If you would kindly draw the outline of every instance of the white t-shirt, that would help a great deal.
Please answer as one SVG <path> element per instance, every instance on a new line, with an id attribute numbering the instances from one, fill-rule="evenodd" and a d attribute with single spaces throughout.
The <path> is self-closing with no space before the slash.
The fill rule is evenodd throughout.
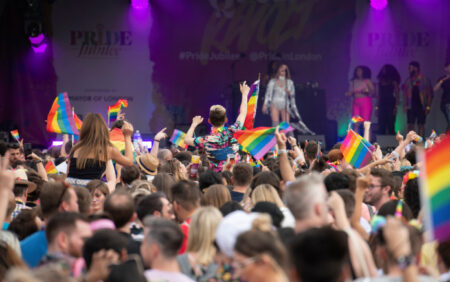
<path id="1" fill-rule="evenodd" d="M 154 269 L 149 270 L 145 271 L 145 276 L 149 282 L 195 282 L 192 280 L 187 276 L 179 272 L 170 272 L 162 271 Z"/>

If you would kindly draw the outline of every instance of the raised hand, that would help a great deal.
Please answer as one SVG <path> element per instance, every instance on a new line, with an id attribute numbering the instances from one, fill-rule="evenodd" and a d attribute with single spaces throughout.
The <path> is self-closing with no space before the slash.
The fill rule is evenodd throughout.
<path id="1" fill-rule="evenodd" d="M 167 138 L 167 134 L 165 132 L 167 128 L 164 128 L 156 134 L 154 140 L 157 141 L 161 141 L 159 140 L 163 139 Z"/>
<path id="2" fill-rule="evenodd" d="M 401 135 L 399 131 L 397 131 L 396 138 L 397 142 L 400 143 L 404 140 L 404 138 L 402 134 Z"/>
<path id="3" fill-rule="evenodd" d="M 250 88 L 246 83 L 246 81 L 242 82 L 244 83 L 240 83 L 240 91 L 243 96 L 248 96 Z"/>
<path id="4" fill-rule="evenodd" d="M 134 129 L 131 123 L 130 123 L 126 121 L 124 121 L 124 123 L 121 129 L 123 134 L 127 137 L 131 137 L 131 136 L 133 133 Z"/>
<path id="5" fill-rule="evenodd" d="M 276 136 L 277 144 L 279 149 L 286 149 L 286 145 L 287 139 L 286 135 L 284 133 L 280 133 L 279 130 L 279 126 L 277 126 L 275 132 L 275 138 Z"/>
<path id="6" fill-rule="evenodd" d="M 7 152 L 2 158 L 0 155 L 0 191 L 12 191 L 13 187 L 14 187 L 14 173 L 10 170 L 8 170 L 9 164 L 9 152 Z"/>
<path id="7" fill-rule="evenodd" d="M 204 117 L 199 116 L 195 116 L 192 120 L 192 125 L 193 123 L 196 127 L 197 126 L 202 123 L 204 119 L 202 118 Z"/>

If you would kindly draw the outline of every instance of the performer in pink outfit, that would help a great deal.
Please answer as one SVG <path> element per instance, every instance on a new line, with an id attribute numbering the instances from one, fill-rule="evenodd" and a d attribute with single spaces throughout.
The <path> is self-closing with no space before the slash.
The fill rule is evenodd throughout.
<path id="1" fill-rule="evenodd" d="M 372 114 L 372 100 L 371 96 L 375 93 L 375 88 L 371 80 L 371 72 L 369 68 L 365 66 L 357 66 L 354 72 L 354 75 L 351 81 L 349 90 L 345 95 L 353 97 L 352 112 L 352 116 L 360 116 L 366 121 L 370 121 Z"/>

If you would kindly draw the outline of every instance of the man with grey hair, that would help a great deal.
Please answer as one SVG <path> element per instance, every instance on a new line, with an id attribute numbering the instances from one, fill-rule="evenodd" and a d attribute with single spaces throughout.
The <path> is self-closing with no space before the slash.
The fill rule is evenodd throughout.
<path id="1" fill-rule="evenodd" d="M 145 267 L 152 268 L 144 272 L 148 281 L 164 281 L 173 282 L 177 281 L 184 282 L 191 282 L 192 280 L 181 272 L 179 265 L 176 259 L 178 251 L 182 244 L 183 238 L 183 234 L 180 228 L 175 222 L 166 219 L 149 216 L 144 219 L 144 239 L 141 245 L 141 253 Z"/>
<path id="2" fill-rule="evenodd" d="M 168 149 L 160 149 L 157 154 L 157 157 L 159 161 L 160 166 L 161 165 L 165 163 L 169 160 L 173 158 L 173 156 L 172 152 Z"/>
<path id="3" fill-rule="evenodd" d="M 288 187 L 285 194 L 285 199 L 287 206 L 292 213 L 296 221 L 295 226 L 296 233 L 299 233 L 311 227 L 320 227 L 326 224 L 328 215 L 327 198 L 327 192 L 321 175 L 317 173 L 311 173 L 313 174 L 303 176 L 292 182 Z"/>

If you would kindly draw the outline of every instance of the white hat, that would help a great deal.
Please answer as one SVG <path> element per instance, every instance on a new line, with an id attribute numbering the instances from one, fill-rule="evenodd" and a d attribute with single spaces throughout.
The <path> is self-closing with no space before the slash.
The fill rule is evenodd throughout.
<path id="1" fill-rule="evenodd" d="M 35 190 L 37 186 L 35 183 L 28 181 L 28 178 L 25 170 L 23 169 L 15 169 L 11 171 L 13 171 L 15 180 L 15 184 L 20 184 L 29 186 L 28 187 L 28 193 L 29 193 Z"/>
<path id="2" fill-rule="evenodd" d="M 247 213 L 243 211 L 239 210 L 231 213 L 224 217 L 219 224 L 216 234 L 216 242 L 222 252 L 229 257 L 233 257 L 234 253 L 234 246 L 238 236 L 243 233 L 251 229 L 253 221 L 258 215 L 258 213 Z"/>

